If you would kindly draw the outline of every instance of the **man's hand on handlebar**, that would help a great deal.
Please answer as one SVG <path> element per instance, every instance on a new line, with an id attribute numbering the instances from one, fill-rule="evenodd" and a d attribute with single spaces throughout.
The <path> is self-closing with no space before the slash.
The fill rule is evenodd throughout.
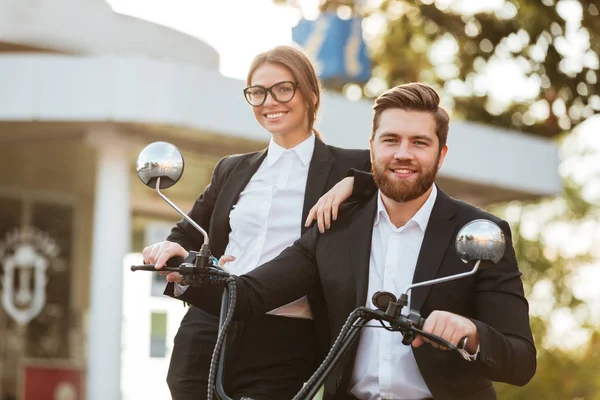
<path id="1" fill-rule="evenodd" d="M 167 241 L 163 241 L 144 248 L 142 252 L 144 263 L 149 264 L 155 264 L 156 269 L 159 270 L 165 266 L 168 260 L 174 257 L 180 257 L 185 258 L 188 256 L 188 252 L 183 247 L 177 243 Z M 177 282 L 185 285 L 183 278 L 179 273 L 159 271 L 161 275 L 166 276 L 167 282 Z"/>
<path id="2" fill-rule="evenodd" d="M 469 319 L 459 315 L 444 311 L 433 311 L 426 320 L 423 327 L 423 331 L 431 333 L 440 337 L 456 345 L 458 345 L 462 338 L 467 337 L 466 349 L 469 354 L 475 354 L 479 344 L 479 338 L 476 325 Z M 419 335 L 412 341 L 412 346 L 418 347 L 426 343 L 428 343 L 437 348 L 447 349 Z"/>

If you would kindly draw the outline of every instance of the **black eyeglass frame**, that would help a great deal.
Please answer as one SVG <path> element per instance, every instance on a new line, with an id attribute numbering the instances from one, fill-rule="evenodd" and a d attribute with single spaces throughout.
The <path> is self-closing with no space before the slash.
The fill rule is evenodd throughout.
<path id="1" fill-rule="evenodd" d="M 244 97 L 248 103 L 253 107 L 260 107 L 265 103 L 267 98 L 267 94 L 271 94 L 271 97 L 276 101 L 280 103 L 284 104 L 292 100 L 295 96 L 299 84 L 295 82 L 291 81 L 282 81 L 274 84 L 268 88 L 261 85 L 255 85 L 249 86 L 243 89 Z M 284 101 L 279 100 L 272 90 L 275 86 L 280 85 L 286 83 L 292 84 L 293 92 L 292 96 L 288 100 Z M 248 98 L 248 91 L 253 88 L 259 88 L 265 91 L 265 96 L 260 104 L 252 104 Z"/>

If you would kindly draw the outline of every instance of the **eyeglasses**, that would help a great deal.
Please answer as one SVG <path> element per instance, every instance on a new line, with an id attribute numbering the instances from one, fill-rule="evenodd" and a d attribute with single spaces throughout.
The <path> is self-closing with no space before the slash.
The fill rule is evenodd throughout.
<path id="1" fill-rule="evenodd" d="M 281 103 L 286 103 L 292 100 L 296 92 L 298 85 L 297 83 L 289 81 L 284 81 L 275 84 L 267 88 L 260 85 L 249 86 L 243 90 L 245 98 L 250 105 L 254 107 L 258 107 L 264 104 L 267 97 L 267 93 L 270 93 L 273 99 Z"/>

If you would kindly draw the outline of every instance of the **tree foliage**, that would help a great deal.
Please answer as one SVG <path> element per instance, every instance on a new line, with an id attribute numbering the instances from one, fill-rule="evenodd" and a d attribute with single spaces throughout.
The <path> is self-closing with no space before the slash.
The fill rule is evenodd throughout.
<path id="1" fill-rule="evenodd" d="M 495 9 L 470 13 L 453 7 L 460 2 L 425 0 L 383 0 L 379 1 L 321 0 L 320 12 L 336 12 L 342 17 L 363 16 L 365 31 L 381 29 L 367 38 L 374 67 L 372 80 L 361 87 L 365 96 L 373 98 L 388 87 L 411 81 L 425 82 L 439 89 L 457 117 L 561 140 L 587 118 L 600 112 L 599 58 L 600 52 L 600 4 L 593 0 L 554 1 L 550 0 L 508 0 Z M 547 298 L 540 310 L 533 312 L 531 323 L 538 349 L 538 370 L 533 380 L 524 388 L 496 384 L 500 399 L 600 399 L 600 336 L 595 327 L 587 325 L 587 305 L 574 295 L 571 282 L 578 269 L 592 260 L 589 252 L 572 254 L 550 240 L 551 233 L 563 229 L 567 232 L 587 222 L 598 223 L 600 204 L 583 196 L 582 183 L 563 173 L 564 192 L 556 198 L 527 202 L 520 201 L 490 206 L 490 210 L 508 220 L 512 229 L 514 244 L 528 297 L 539 297 L 540 288 L 545 289 Z M 590 328 L 591 338 L 580 351 L 562 349 L 551 342 L 549 334 L 553 312 L 564 309 L 577 316 L 582 327 Z M 495 97 L 488 84 L 492 79 L 515 91 L 509 102 Z M 517 84 L 503 69 L 515 66 L 523 73 L 524 80 Z M 297 0 L 273 0 L 278 3 L 298 6 Z M 583 157 L 572 153 L 570 157 Z"/>
<path id="2" fill-rule="evenodd" d="M 380 33 L 374 35 L 367 41 L 374 66 L 374 80 L 382 80 L 389 86 L 412 81 L 422 81 L 440 89 L 451 101 L 455 112 L 462 118 L 524 131 L 547 137 L 553 137 L 574 127 L 586 118 L 600 112 L 599 60 L 600 50 L 600 4 L 593 0 L 564 1 L 544 0 L 508 0 L 496 9 L 470 13 L 456 8 L 457 2 L 425 0 L 383 0 L 379 1 L 351 0 L 321 0 L 320 12 L 334 12 L 347 16 L 361 16 L 365 18 L 364 27 L 377 25 L 382 28 Z M 486 83 L 486 71 L 491 71 L 493 78 L 510 87 L 514 85 L 515 98 L 510 103 L 494 97 Z M 526 78 L 524 87 L 502 71 L 517 65 Z M 377 96 L 381 85 L 374 85 L 375 91 L 366 84 L 365 96 Z M 273 0 L 277 3 L 297 4 L 298 0 Z M 446 55 L 448 47 L 453 50 Z"/>

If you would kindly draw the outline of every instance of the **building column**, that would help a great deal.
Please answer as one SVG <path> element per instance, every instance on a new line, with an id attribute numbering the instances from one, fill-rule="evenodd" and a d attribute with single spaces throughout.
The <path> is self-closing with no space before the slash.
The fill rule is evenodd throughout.
<path id="1" fill-rule="evenodd" d="M 114 129 L 89 132 L 88 141 L 96 150 L 97 158 L 94 207 L 89 315 L 88 322 L 86 400 L 119 400 L 121 396 L 121 342 L 123 274 L 122 270 L 124 257 L 130 251 L 131 223 L 130 198 L 130 146 Z"/>

